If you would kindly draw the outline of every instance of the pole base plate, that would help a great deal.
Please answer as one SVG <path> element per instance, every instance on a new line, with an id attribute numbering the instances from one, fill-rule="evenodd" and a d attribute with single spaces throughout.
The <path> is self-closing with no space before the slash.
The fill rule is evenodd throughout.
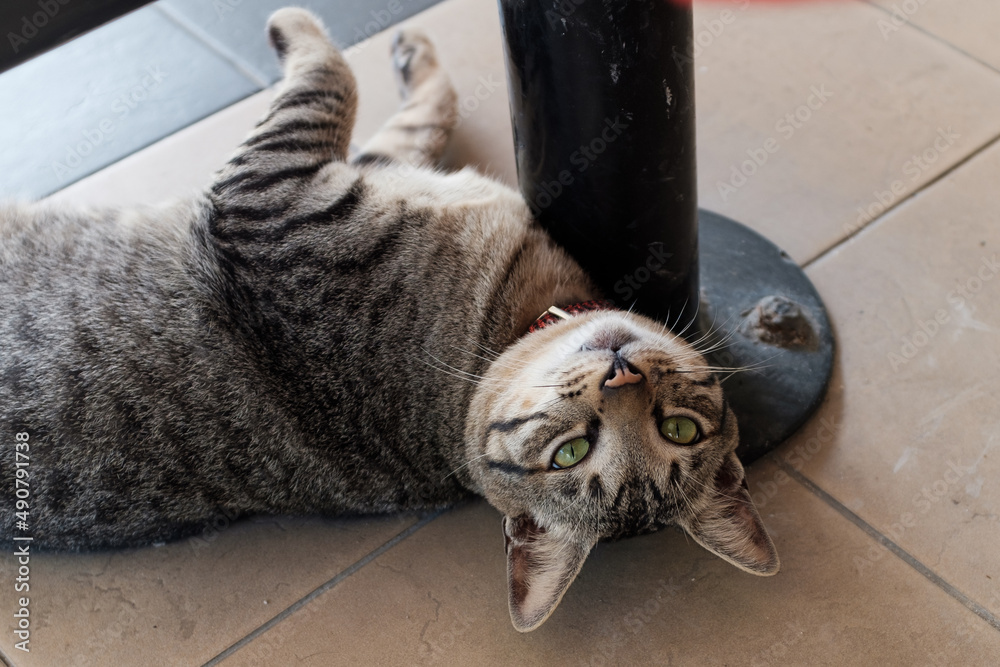
<path id="1" fill-rule="evenodd" d="M 743 369 L 735 372 L 718 371 L 727 401 L 738 419 L 741 441 L 736 453 L 744 464 L 750 463 L 786 440 L 806 421 L 822 402 L 832 373 L 835 346 L 828 316 L 820 297 L 804 272 L 787 254 L 758 233 L 726 217 L 701 209 L 699 213 L 699 248 L 701 299 L 697 324 L 706 337 L 697 347 L 714 350 L 707 355 L 712 366 Z"/>

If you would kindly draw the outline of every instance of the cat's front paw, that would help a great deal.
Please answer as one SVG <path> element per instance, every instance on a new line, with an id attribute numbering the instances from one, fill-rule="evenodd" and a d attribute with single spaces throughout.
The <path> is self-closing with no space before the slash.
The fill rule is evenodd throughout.
<path id="1" fill-rule="evenodd" d="M 414 29 L 406 29 L 398 31 L 392 43 L 391 52 L 393 65 L 402 98 L 407 99 L 414 90 L 434 73 L 439 67 L 434 46 L 428 37 L 421 31 Z"/>
<path id="2" fill-rule="evenodd" d="M 288 53 L 303 44 L 314 42 L 318 38 L 325 44 L 327 39 L 324 27 L 319 18 L 307 10 L 295 7 L 287 7 L 278 10 L 271 15 L 267 24 L 267 32 L 269 41 L 280 59 L 284 61 Z"/>

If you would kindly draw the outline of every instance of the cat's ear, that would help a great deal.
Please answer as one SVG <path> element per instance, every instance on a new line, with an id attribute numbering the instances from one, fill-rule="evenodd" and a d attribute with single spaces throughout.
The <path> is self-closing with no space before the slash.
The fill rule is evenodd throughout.
<path id="1" fill-rule="evenodd" d="M 779 561 L 773 542 L 768 534 L 752 501 L 745 479 L 743 467 L 734 453 L 730 453 L 716 474 L 711 486 L 709 501 L 696 516 L 680 523 L 683 527 L 700 545 L 741 569 L 756 575 L 767 576 L 775 574 L 779 568 Z"/>
<path id="2" fill-rule="evenodd" d="M 520 632 L 528 632 L 538 627 L 549 617 L 580 570 L 586 558 L 596 541 L 578 541 L 571 538 L 559 538 L 537 525 L 530 516 L 511 517 L 505 516 L 503 520 L 507 561 L 508 592 L 510 613 L 514 627 Z"/>

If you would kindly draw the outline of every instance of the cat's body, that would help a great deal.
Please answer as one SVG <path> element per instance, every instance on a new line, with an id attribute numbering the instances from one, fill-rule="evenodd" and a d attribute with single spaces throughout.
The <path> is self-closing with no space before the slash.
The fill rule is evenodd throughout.
<path id="1" fill-rule="evenodd" d="M 32 532 L 38 544 L 60 547 L 139 545 L 200 529 L 220 513 L 313 513 L 376 512 L 445 506 L 467 494 L 471 482 L 464 464 L 463 429 L 476 377 L 486 370 L 489 350 L 504 350 L 548 305 L 590 298 L 582 273 L 568 286 L 559 281 L 575 268 L 544 234 L 524 221 L 523 204 L 508 191 L 468 171 L 450 175 L 420 171 L 421 180 L 385 178 L 345 163 L 334 163 L 323 195 L 342 209 L 335 223 L 317 220 L 321 233 L 305 224 L 286 231 L 287 219 L 260 228 L 274 248 L 257 254 L 254 244 L 216 242 L 210 228 L 221 216 L 204 200 L 162 211 L 103 213 L 97 218 L 21 211 L 0 221 L 4 248 L 15 250 L 4 262 L 2 339 L 4 383 L 0 384 L 0 438 L 10 443 L 15 432 L 28 432 L 32 442 Z M 551 289 L 519 289 L 547 271 Z M 442 202 L 453 189 L 454 203 Z"/>
<path id="2" fill-rule="evenodd" d="M 409 32 L 393 45 L 404 105 L 354 161 L 346 160 L 356 96 L 350 71 L 308 13 L 284 9 L 272 19 L 270 37 L 284 60 L 287 78 L 267 115 L 204 195 L 169 207 L 84 213 L 38 205 L 0 207 L 0 474 L 13 477 L 16 433 L 30 442 L 30 532 L 37 546 L 84 548 L 141 545 L 201 529 L 220 513 L 352 513 L 442 507 L 475 492 L 506 513 L 512 619 L 524 631 L 547 618 L 598 538 L 642 533 L 676 522 L 709 548 L 748 571 L 773 573 L 778 562 L 742 484 L 743 472 L 734 455 L 736 428 L 716 382 L 698 354 L 650 320 L 617 312 L 588 314 L 525 337 L 528 328 L 547 307 L 584 301 L 597 295 L 583 271 L 534 222 L 518 194 L 467 169 L 450 175 L 432 170 L 455 119 L 455 95 L 424 37 Z M 568 439 L 587 446 L 569 468 L 557 465 Z M 678 415 L 698 431 L 694 440 L 674 440 Z M 14 498 L 3 494 L 0 512 L 12 516 Z M 13 537 L 13 523 L 3 521 L 0 540 Z"/>

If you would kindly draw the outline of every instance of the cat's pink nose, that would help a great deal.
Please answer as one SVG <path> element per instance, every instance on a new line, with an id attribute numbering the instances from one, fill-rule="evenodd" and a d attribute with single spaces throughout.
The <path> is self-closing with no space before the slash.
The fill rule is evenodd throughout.
<path id="1" fill-rule="evenodd" d="M 616 362 L 613 369 L 613 377 L 609 373 L 609 378 L 604 382 L 603 387 L 608 388 L 616 388 L 631 384 L 635 384 L 643 381 L 643 377 L 640 373 L 636 373 L 631 370 L 626 363 Z"/>

